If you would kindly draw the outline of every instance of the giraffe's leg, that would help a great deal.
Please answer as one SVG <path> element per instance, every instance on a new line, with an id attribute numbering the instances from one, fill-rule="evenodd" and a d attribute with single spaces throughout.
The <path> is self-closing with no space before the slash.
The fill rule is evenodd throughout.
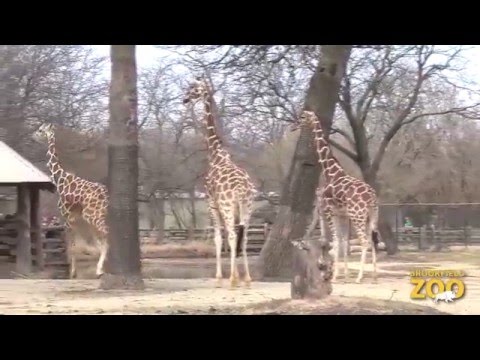
<path id="1" fill-rule="evenodd" d="M 212 201 L 209 204 L 209 211 L 213 222 L 214 232 L 214 241 L 216 249 L 216 274 L 217 286 L 221 286 L 221 282 L 223 277 L 222 274 L 221 256 L 222 246 L 221 220 L 220 214 L 218 210 L 214 205 Z"/>
<path id="2" fill-rule="evenodd" d="M 329 206 L 324 206 L 323 216 L 326 221 L 329 227 L 332 237 L 333 242 L 334 258 L 334 270 L 332 278 L 332 281 L 336 281 L 338 275 L 339 269 L 338 262 L 339 264 L 339 240 L 337 232 L 336 221 L 334 218 L 332 210 Z"/>
<path id="3" fill-rule="evenodd" d="M 372 241 L 371 243 L 372 253 L 372 257 L 373 275 L 373 281 L 376 282 L 377 282 L 377 274 L 376 257 L 376 250 L 374 245 Z M 372 233 L 371 230 L 369 235 L 371 238 L 372 234 Z"/>
<path id="4" fill-rule="evenodd" d="M 69 259 L 70 268 L 69 269 L 69 279 L 73 279 L 77 277 L 76 266 L 76 252 L 75 247 L 76 243 L 75 238 L 76 234 L 75 229 L 75 220 L 76 220 L 74 215 L 69 215 L 66 219 L 66 228 L 65 228 L 67 243 L 67 256 Z"/>
<path id="5" fill-rule="evenodd" d="M 61 215 L 65 221 L 65 229 L 66 249 L 66 253 L 69 265 L 69 278 L 72 279 L 76 277 L 76 264 L 74 250 L 75 242 L 74 235 L 75 237 L 73 226 L 75 219 L 72 213 L 69 212 L 69 210 L 60 197 L 57 204 L 59 210 Z"/>
<path id="6" fill-rule="evenodd" d="M 352 223 L 358 238 L 361 244 L 361 250 L 360 269 L 355 283 L 360 283 L 363 277 L 364 267 L 366 260 L 367 252 L 368 250 L 369 242 L 366 235 L 366 222 L 364 218 L 360 216 L 352 219 Z"/>
<path id="7" fill-rule="evenodd" d="M 102 236 L 98 239 L 97 240 L 97 244 L 100 249 L 100 255 L 99 259 L 97 263 L 96 272 L 97 277 L 101 277 L 104 273 L 104 264 L 106 257 L 108 249 L 107 236 L 100 235 Z"/>
<path id="8" fill-rule="evenodd" d="M 90 228 L 90 234 L 96 239 L 97 246 L 100 251 L 100 255 L 96 267 L 96 274 L 97 278 L 101 277 L 104 273 L 104 263 L 107 255 L 108 247 L 108 233 L 105 219 L 106 215 L 104 212 L 101 215 L 89 209 L 82 212 L 82 216 L 85 221 L 89 224 Z"/>
<path id="9" fill-rule="evenodd" d="M 336 228 L 339 245 L 337 249 L 338 254 L 337 259 L 339 258 L 340 254 L 340 248 L 341 248 L 344 265 L 344 282 L 347 282 L 348 278 L 348 251 L 347 247 L 348 247 L 347 241 L 348 243 L 348 238 L 347 238 L 342 230 L 342 226 L 341 219 L 337 217 L 334 217 L 334 225 Z"/>
<path id="10" fill-rule="evenodd" d="M 236 262 L 236 258 L 237 236 L 235 230 L 235 224 L 234 213 L 233 209 L 223 209 L 221 213 L 224 220 L 230 251 L 230 284 L 232 288 L 236 287 L 238 282 L 238 271 Z"/>
<path id="11" fill-rule="evenodd" d="M 245 278 L 244 278 L 246 286 L 250 286 L 252 280 L 249 269 L 247 250 L 248 244 L 248 236 L 249 224 L 252 210 L 252 206 L 251 202 L 244 202 L 239 206 L 240 212 L 240 225 L 243 226 L 243 234 L 242 249 L 244 261 L 245 274 Z"/>
<path id="12" fill-rule="evenodd" d="M 370 211 L 369 218 L 369 223 L 367 236 L 370 240 L 371 238 L 372 255 L 373 277 L 373 281 L 376 282 L 377 280 L 377 276 L 376 251 L 374 242 L 373 238 L 373 234 L 374 230 L 378 235 L 378 208 L 374 208 Z"/>
<path id="13" fill-rule="evenodd" d="M 75 236 L 74 232 L 71 227 L 67 226 L 66 225 L 67 245 L 67 250 L 66 248 L 67 255 L 69 262 L 69 279 L 73 279 L 77 277 L 76 269 L 75 242 L 74 236 Z"/>

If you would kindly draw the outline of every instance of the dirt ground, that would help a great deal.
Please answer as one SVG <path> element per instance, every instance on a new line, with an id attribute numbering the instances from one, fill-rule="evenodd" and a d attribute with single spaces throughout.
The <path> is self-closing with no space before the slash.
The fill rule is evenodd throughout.
<path id="1" fill-rule="evenodd" d="M 334 286 L 333 294 L 324 301 L 290 301 L 290 282 L 253 282 L 251 288 L 240 287 L 231 291 L 227 278 L 221 288 L 216 288 L 212 276 L 214 272 L 214 259 L 143 259 L 146 289 L 140 292 L 126 291 L 103 291 L 98 289 L 98 280 L 89 278 L 74 280 L 24 279 L 0 279 L 0 314 L 480 314 L 480 249 L 471 248 L 438 253 L 406 251 L 390 257 L 382 253 L 378 260 L 379 278 L 377 283 L 373 283 L 370 276 L 371 264 L 367 268 L 363 284 L 355 284 L 354 280 L 359 264 L 355 257 L 350 264 L 351 272 L 349 281 L 344 283 L 342 277 Z M 413 300 L 409 298 L 413 287 L 407 274 L 415 268 L 444 269 L 460 269 L 466 272 L 465 282 L 466 292 L 464 297 L 451 303 L 440 302 L 436 304 L 431 300 Z M 228 268 L 227 259 L 224 259 L 224 270 Z M 86 272 L 85 277 L 91 276 Z"/>

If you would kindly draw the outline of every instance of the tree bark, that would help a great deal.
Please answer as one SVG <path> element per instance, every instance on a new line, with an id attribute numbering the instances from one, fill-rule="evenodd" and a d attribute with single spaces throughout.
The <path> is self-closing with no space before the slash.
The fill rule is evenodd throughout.
<path id="1" fill-rule="evenodd" d="M 262 250 L 259 261 L 259 271 L 265 277 L 292 277 L 293 247 L 290 240 L 302 238 L 312 211 L 315 198 L 315 190 L 318 184 L 320 172 L 317 155 L 313 146 L 313 140 L 311 130 L 302 128 L 297 144 L 292 162 L 282 193 L 279 211 L 276 221 Z M 340 86 L 351 51 L 351 45 L 324 45 L 322 49 L 318 66 L 310 82 L 306 95 L 305 108 L 314 111 L 321 120 L 328 135 L 338 98 Z M 303 256 L 299 252 L 298 256 Z"/>
<path id="2" fill-rule="evenodd" d="M 398 251 L 398 246 L 396 234 L 392 231 L 391 225 L 386 221 L 382 219 L 382 215 L 380 215 L 380 219 L 378 224 L 378 228 L 380 233 L 380 236 L 386 247 L 386 251 L 388 255 L 393 255 L 397 253 Z"/>
<path id="3" fill-rule="evenodd" d="M 138 230 L 138 204 L 137 200 L 138 186 L 138 141 L 137 118 L 137 75 L 135 53 L 135 45 L 111 45 L 111 59 L 112 69 L 109 106 L 110 110 L 108 147 L 109 163 L 108 185 L 109 195 L 108 221 L 109 227 L 109 246 L 105 268 L 105 273 L 102 277 L 100 287 L 104 289 L 143 289 L 144 285 L 141 273 L 140 250 Z"/>

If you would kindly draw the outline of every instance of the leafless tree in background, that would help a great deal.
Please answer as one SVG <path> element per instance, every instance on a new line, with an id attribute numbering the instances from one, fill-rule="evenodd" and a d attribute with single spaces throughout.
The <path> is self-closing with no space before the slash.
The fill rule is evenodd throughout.
<path id="1" fill-rule="evenodd" d="M 2 120 L 0 126 L 7 131 L 6 140 L 9 144 L 21 144 L 27 142 L 30 135 L 42 122 L 49 122 L 74 127 L 99 125 L 105 118 L 107 87 L 107 82 L 100 76 L 106 61 L 93 55 L 92 49 L 82 46 L 40 45 L 3 45 L 0 49 L 0 95 L 1 101 L 0 112 Z"/>
<path id="2" fill-rule="evenodd" d="M 408 46 L 397 46 L 389 45 L 373 49 L 359 49 L 352 57 L 342 88 L 340 103 L 349 125 L 349 132 L 337 128 L 337 132 L 342 135 L 350 146 L 345 147 L 335 143 L 336 147 L 358 164 L 364 178 L 370 184 L 378 188 L 377 175 L 389 144 L 401 128 L 422 119 L 451 114 L 456 114 L 469 118 L 480 118 L 480 98 L 478 102 L 461 103 L 457 98 L 450 102 L 445 102 L 443 94 L 459 88 L 459 84 L 447 73 L 461 71 L 458 62 L 462 51 L 462 47 L 446 49 L 435 46 L 420 45 Z M 464 87 L 463 91 L 475 92 Z"/>

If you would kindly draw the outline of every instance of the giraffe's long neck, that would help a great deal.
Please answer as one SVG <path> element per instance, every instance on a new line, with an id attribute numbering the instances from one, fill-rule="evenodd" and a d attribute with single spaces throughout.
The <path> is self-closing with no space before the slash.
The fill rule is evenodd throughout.
<path id="1" fill-rule="evenodd" d="M 203 99 L 205 116 L 204 117 L 204 123 L 206 130 L 206 143 L 207 141 L 209 159 L 213 160 L 222 148 L 222 142 L 220 138 L 217 133 L 216 127 L 215 118 L 213 114 L 213 99 L 210 94 L 206 93 Z"/>
<path id="2" fill-rule="evenodd" d="M 52 135 L 48 137 L 48 147 L 47 156 L 48 160 L 47 165 L 50 171 L 53 182 L 58 186 L 59 179 L 61 178 L 65 171 L 61 165 L 57 154 L 56 147 L 55 137 L 56 136 Z"/>
<path id="3" fill-rule="evenodd" d="M 314 137 L 316 149 L 318 155 L 319 161 L 322 167 L 322 172 L 325 177 L 327 183 L 331 182 L 340 176 L 344 176 L 346 174 L 344 170 L 338 161 L 333 154 L 329 144 L 325 137 L 320 121 L 319 120 L 315 122 L 314 131 Z"/>

